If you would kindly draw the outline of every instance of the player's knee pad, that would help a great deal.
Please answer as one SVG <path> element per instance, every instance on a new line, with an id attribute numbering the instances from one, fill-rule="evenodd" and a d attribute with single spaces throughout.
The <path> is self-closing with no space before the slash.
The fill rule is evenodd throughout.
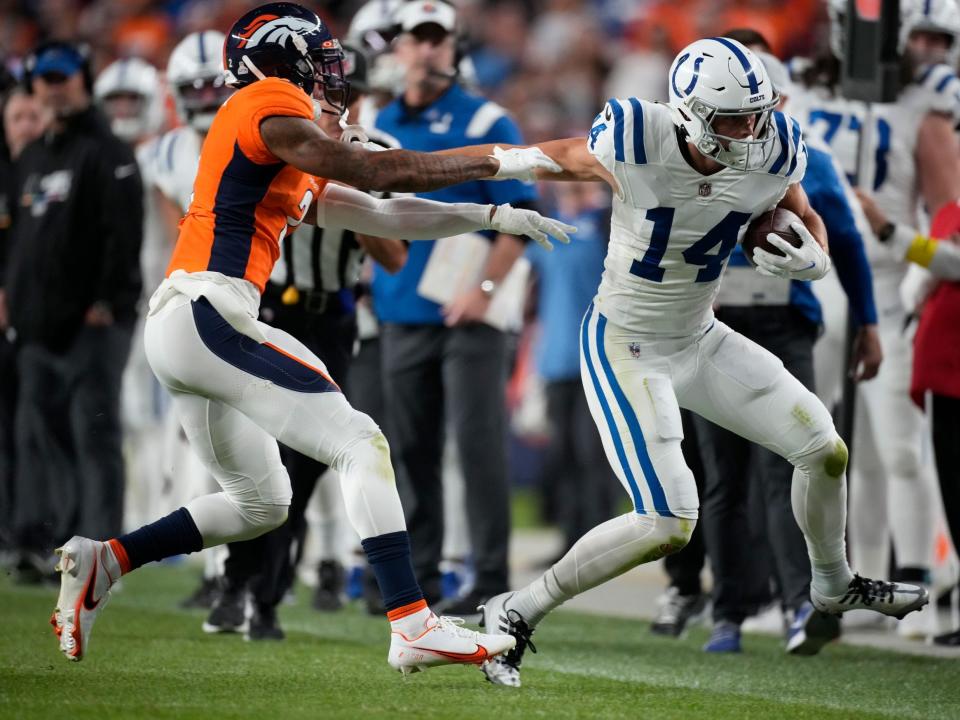
<path id="1" fill-rule="evenodd" d="M 333 468 L 348 478 L 357 474 L 388 479 L 392 482 L 394 478 L 394 474 L 391 462 L 389 445 L 384 435 L 374 423 L 370 421 L 371 428 L 367 429 L 366 433 L 358 437 L 343 449 L 332 464 Z"/>
<path id="2" fill-rule="evenodd" d="M 285 467 L 278 462 L 276 467 L 272 468 L 257 482 L 248 481 L 236 486 L 225 486 L 224 490 L 254 536 L 262 534 L 278 527 L 285 522 L 292 497 L 291 484 Z"/>
<path id="3" fill-rule="evenodd" d="M 839 480 L 843 477 L 847 467 L 849 455 L 847 447 L 843 440 L 838 435 L 834 433 L 815 449 L 794 460 L 794 465 L 801 470 L 807 472 L 809 476 L 826 477 Z"/>
<path id="4" fill-rule="evenodd" d="M 662 516 L 647 516 L 654 520 L 655 525 L 653 533 L 649 537 L 648 548 L 640 562 L 649 562 L 678 552 L 684 548 L 689 542 L 696 524 L 696 520 L 685 518 Z"/>

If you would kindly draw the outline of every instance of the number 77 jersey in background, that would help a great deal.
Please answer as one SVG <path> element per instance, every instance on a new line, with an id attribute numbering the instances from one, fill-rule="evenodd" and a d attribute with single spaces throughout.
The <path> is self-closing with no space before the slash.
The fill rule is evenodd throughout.
<path id="1" fill-rule="evenodd" d="M 763 165 L 753 173 L 727 168 L 705 176 L 691 166 L 689 150 L 667 106 L 631 98 L 610 100 L 597 117 L 586 141 L 591 152 L 614 176 L 620 188 L 613 201 L 610 242 L 596 306 L 618 327 L 641 336 L 685 337 L 700 334 L 713 319 L 712 306 L 727 259 L 750 220 L 778 204 L 791 184 L 801 181 L 806 167 L 806 152 L 798 123 L 782 113 L 774 113 Z"/>
<path id="2" fill-rule="evenodd" d="M 921 124 L 929 112 L 946 112 L 954 106 L 945 98 L 940 98 L 935 91 L 916 84 L 911 84 L 903 89 L 894 103 L 874 103 L 868 110 L 866 103 L 833 95 L 822 88 L 807 89 L 796 88 L 791 92 L 788 108 L 800 121 L 805 133 L 816 136 L 829 146 L 836 159 L 852 184 L 872 192 L 891 221 L 921 228 L 916 155 L 918 132 Z M 892 262 L 888 255 L 871 240 L 866 243 L 871 264 Z M 858 154 L 862 137 L 870 139 L 863 166 L 858 167 Z M 869 123 L 869 132 L 864 132 Z"/>

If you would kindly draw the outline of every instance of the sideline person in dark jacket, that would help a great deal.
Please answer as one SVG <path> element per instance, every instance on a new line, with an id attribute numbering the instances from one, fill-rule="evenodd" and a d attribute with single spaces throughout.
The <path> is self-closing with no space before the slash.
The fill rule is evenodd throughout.
<path id="1" fill-rule="evenodd" d="M 53 116 L 48 132 L 25 148 L 17 167 L 5 289 L 11 333 L 18 345 L 19 395 L 16 417 L 17 466 L 14 529 L 22 551 L 37 561 L 28 564 L 43 572 L 43 559 L 54 544 L 77 532 L 92 537 L 109 537 L 121 532 L 124 478 L 119 417 L 120 379 L 128 354 L 141 286 L 139 259 L 142 230 L 142 188 L 136 161 L 130 149 L 112 135 L 104 118 L 91 105 L 89 66 L 81 49 L 65 43 L 53 43 L 40 47 L 26 64 L 28 87 Z"/>

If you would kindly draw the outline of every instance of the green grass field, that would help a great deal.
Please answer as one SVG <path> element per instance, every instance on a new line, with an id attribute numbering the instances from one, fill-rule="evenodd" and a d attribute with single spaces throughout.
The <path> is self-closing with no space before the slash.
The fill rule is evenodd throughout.
<path id="1" fill-rule="evenodd" d="M 705 719 L 748 718 L 797 718 L 850 720 L 872 718 L 960 718 L 960 661 L 906 656 L 842 646 L 829 647 L 819 658 L 787 658 L 774 639 L 750 635 L 743 656 L 709 657 L 700 651 L 706 632 L 697 631 L 678 641 L 652 637 L 644 623 L 564 613 L 550 617 L 535 637 L 540 651 L 525 663 L 522 690 L 491 687 L 473 667 L 440 668 L 404 679 L 386 665 L 386 621 L 368 617 L 355 608 L 324 616 L 301 604 L 281 609 L 281 620 L 289 636 L 284 643 L 250 644 L 237 637 L 207 636 L 199 629 L 204 614 L 174 609 L 193 584 L 194 570 L 183 567 L 150 567 L 125 580 L 124 590 L 114 596 L 95 629 L 88 658 L 76 665 L 62 659 L 47 620 L 55 600 L 55 590 L 20 587 L 0 577 L 3 629 L 0 635 L 0 718 L 254 718 L 270 720 L 293 718 L 605 718 Z"/>

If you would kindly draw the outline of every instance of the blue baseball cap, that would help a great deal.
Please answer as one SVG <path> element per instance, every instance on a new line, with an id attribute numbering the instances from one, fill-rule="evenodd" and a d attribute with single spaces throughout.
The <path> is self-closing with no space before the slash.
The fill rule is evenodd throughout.
<path id="1" fill-rule="evenodd" d="M 85 61 L 79 50 L 71 46 L 59 44 L 45 49 L 38 55 L 36 64 L 32 71 L 33 75 L 40 76 L 49 73 L 55 73 L 69 77 L 82 69 Z"/>

